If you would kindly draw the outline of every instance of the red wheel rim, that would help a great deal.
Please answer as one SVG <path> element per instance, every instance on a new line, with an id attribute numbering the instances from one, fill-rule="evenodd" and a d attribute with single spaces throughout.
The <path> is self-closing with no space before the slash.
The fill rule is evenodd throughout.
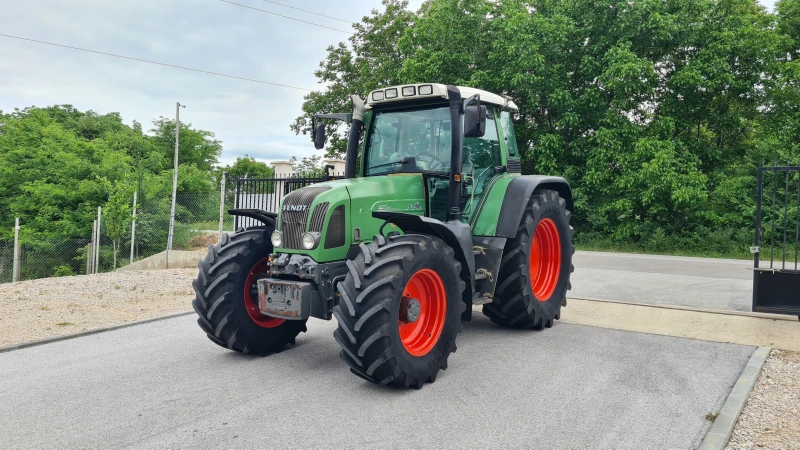
<path id="1" fill-rule="evenodd" d="M 400 313 L 399 332 L 402 343 L 406 350 L 413 356 L 422 356 L 426 354 L 433 348 L 441 334 L 444 325 L 447 305 L 445 288 L 441 277 L 434 271 L 430 269 L 422 269 L 415 273 L 408 282 L 402 294 L 405 299 L 416 299 L 419 303 L 419 311 L 418 318 L 413 321 L 406 320 L 402 311 Z"/>
<path id="2" fill-rule="evenodd" d="M 265 315 L 261 313 L 258 304 L 258 296 L 257 281 L 260 275 L 269 273 L 269 258 L 264 258 L 257 263 L 250 271 L 246 280 L 244 290 L 244 303 L 248 314 L 253 321 L 258 325 L 264 328 L 274 328 L 282 324 L 286 320 Z"/>
<path id="3" fill-rule="evenodd" d="M 529 259 L 529 270 L 532 289 L 535 296 L 539 301 L 547 301 L 552 295 L 557 285 L 561 267 L 561 246 L 559 233 L 555 223 L 552 219 L 547 218 L 541 220 L 535 229 Z"/>

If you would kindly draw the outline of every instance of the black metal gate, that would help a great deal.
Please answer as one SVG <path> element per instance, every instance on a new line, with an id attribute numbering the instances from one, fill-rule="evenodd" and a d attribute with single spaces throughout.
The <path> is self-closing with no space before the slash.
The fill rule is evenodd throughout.
<path id="1" fill-rule="evenodd" d="M 752 310 L 756 311 L 800 316 L 800 273 L 798 261 L 800 250 L 800 166 L 776 166 L 770 167 L 760 167 L 758 174 L 755 245 L 751 250 L 754 255 L 754 277 Z M 769 263 L 767 267 L 765 247 L 769 247 Z M 765 182 L 767 198 L 765 199 Z"/>
<path id="2" fill-rule="evenodd" d="M 238 209 L 259 209 L 271 212 L 278 212 L 281 198 L 294 190 L 313 184 L 339 178 L 339 175 L 326 175 L 318 177 L 306 177 L 293 175 L 286 177 L 264 178 L 234 179 L 229 181 L 234 187 L 234 207 Z M 245 228 L 262 224 L 254 218 L 235 216 L 234 221 L 234 229 L 237 230 L 241 227 Z"/>

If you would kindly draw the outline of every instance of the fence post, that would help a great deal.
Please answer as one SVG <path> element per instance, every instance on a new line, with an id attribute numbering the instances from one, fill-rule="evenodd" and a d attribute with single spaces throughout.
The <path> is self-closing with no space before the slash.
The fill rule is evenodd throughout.
<path id="1" fill-rule="evenodd" d="M 97 221 L 94 218 L 92 229 L 90 243 L 89 241 L 87 252 L 87 274 L 94 274 L 94 251 L 96 236 Z"/>
<path id="2" fill-rule="evenodd" d="M 221 242 L 224 231 L 224 214 L 225 196 L 226 172 L 222 173 L 220 192 L 220 200 L 219 223 L 219 240 Z"/>
<path id="3" fill-rule="evenodd" d="M 137 196 L 138 192 L 134 192 L 133 203 L 132 215 L 131 236 L 130 259 L 130 263 L 131 265 L 134 261 L 135 236 L 136 224 L 136 216 L 137 200 Z"/>
<path id="4" fill-rule="evenodd" d="M 20 255 L 19 232 L 20 228 L 18 216 L 15 220 L 14 237 L 13 259 L 12 264 L 12 282 L 19 282 L 20 266 Z"/>
<path id="5" fill-rule="evenodd" d="M 240 205 L 241 185 L 241 179 L 237 179 L 236 182 L 235 204 L 235 208 L 239 209 Z M 238 231 L 239 225 L 239 217 L 237 214 L 234 218 L 234 232 Z"/>
<path id="6" fill-rule="evenodd" d="M 94 262 L 94 273 L 99 273 L 99 258 L 100 250 L 101 228 L 101 219 L 102 207 L 98 205 L 97 228 L 96 232 L 97 238 L 95 243 Z"/>

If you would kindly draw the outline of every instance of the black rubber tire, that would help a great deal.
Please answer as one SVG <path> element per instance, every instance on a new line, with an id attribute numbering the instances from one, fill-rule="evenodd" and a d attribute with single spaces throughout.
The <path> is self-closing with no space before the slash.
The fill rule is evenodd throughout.
<path id="1" fill-rule="evenodd" d="M 260 261 L 271 253 L 273 249 L 268 235 L 274 230 L 270 228 L 257 227 L 239 231 L 232 236 L 224 233 L 220 242 L 209 247 L 208 255 L 199 263 L 199 273 L 193 284 L 196 296 L 192 303 L 194 309 L 199 316 L 197 322 L 211 341 L 221 346 L 238 352 L 264 355 L 281 350 L 288 344 L 294 344 L 297 334 L 306 331 L 306 321 L 287 320 L 275 328 L 264 328 L 252 320 L 245 307 L 244 286 L 250 271 Z"/>
<path id="2" fill-rule="evenodd" d="M 560 318 L 561 307 L 566 305 L 566 293 L 571 289 L 570 276 L 573 271 L 572 256 L 575 250 L 572 244 L 573 230 L 569 224 L 570 213 L 565 206 L 565 201 L 556 191 L 541 189 L 534 192 L 524 212 L 515 237 L 507 241 L 501 263 L 494 301 L 483 306 L 483 313 L 496 323 L 508 327 L 540 330 L 552 327 L 554 321 Z M 529 268 L 530 262 L 529 258 L 534 231 L 541 220 L 548 218 L 554 221 L 558 231 L 561 247 L 561 266 L 555 290 L 546 301 L 539 301 L 534 295 L 531 284 Z"/>
<path id="3" fill-rule="evenodd" d="M 447 368 L 447 361 L 450 354 L 456 351 L 456 336 L 462 329 L 460 317 L 465 306 L 461 297 L 466 284 L 460 278 L 461 265 L 454 257 L 454 251 L 439 238 L 416 234 L 386 236 L 376 235 L 370 244 L 360 244 L 361 251 L 351 260 L 346 261 L 349 271 L 344 281 L 339 284 L 340 300 L 332 311 L 339 324 L 333 336 L 342 348 L 340 355 L 353 373 L 369 381 L 392 386 L 421 388 L 424 383 L 435 381 L 438 372 Z M 440 337 L 429 352 L 420 356 L 412 356 L 401 342 L 398 325 L 401 297 L 408 280 L 420 269 L 432 269 L 442 278 L 447 298 L 444 324 Z"/>

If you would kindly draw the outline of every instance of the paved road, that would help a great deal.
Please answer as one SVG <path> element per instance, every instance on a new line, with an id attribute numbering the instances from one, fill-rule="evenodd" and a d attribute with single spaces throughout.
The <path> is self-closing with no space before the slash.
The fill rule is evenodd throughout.
<path id="1" fill-rule="evenodd" d="M 752 293 L 752 261 L 698 258 L 578 251 L 574 256 L 575 271 L 573 275 L 571 296 L 654 304 L 662 304 L 715 309 L 751 311 Z"/>
<path id="2" fill-rule="evenodd" d="M 418 391 L 394 390 L 378 387 L 351 376 L 337 356 L 338 347 L 332 338 L 333 322 L 312 321 L 296 347 L 264 359 L 231 353 L 208 342 L 188 316 L 0 354 L 0 448 L 150 447 L 491 447 L 692 448 L 707 431 L 706 413 L 717 411 L 754 349 L 749 347 L 635 333 L 559 323 L 544 332 L 505 330 L 480 317 L 466 326 L 449 369 L 434 383 Z"/>

